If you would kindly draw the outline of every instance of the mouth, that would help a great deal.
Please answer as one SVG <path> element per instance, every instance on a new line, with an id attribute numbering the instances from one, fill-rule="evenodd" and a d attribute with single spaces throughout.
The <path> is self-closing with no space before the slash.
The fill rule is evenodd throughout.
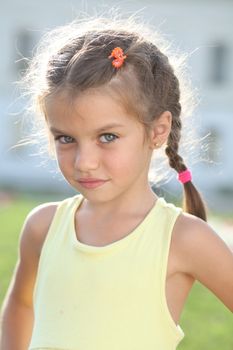
<path id="1" fill-rule="evenodd" d="M 89 178 L 85 179 L 79 179 L 77 180 L 80 185 L 85 188 L 91 189 L 92 188 L 96 188 L 101 186 L 110 180 L 97 179 Z"/>

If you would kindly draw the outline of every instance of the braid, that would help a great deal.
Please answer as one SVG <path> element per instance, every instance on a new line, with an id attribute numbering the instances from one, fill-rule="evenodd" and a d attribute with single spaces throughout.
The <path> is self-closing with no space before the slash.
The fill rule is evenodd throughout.
<path id="1" fill-rule="evenodd" d="M 178 172 L 180 172 L 186 170 L 186 166 L 184 164 L 183 159 L 178 153 L 179 143 L 181 136 L 181 130 L 182 124 L 179 116 L 177 117 L 173 117 L 172 121 L 172 125 L 170 135 L 169 135 L 167 144 L 166 153 L 168 157 L 169 161 L 169 165 Z"/>
<path id="2" fill-rule="evenodd" d="M 179 116 L 175 116 L 177 117 L 173 117 L 171 130 L 170 134 L 168 138 L 167 146 L 165 151 L 168 157 L 169 161 L 169 165 L 179 173 L 188 169 L 184 163 L 183 159 L 178 153 L 179 143 L 181 136 L 181 132 L 182 124 Z M 207 220 L 206 215 L 206 211 L 205 206 L 200 194 L 195 187 L 191 181 L 184 183 L 184 199 L 183 206 L 185 211 L 198 217 L 199 217 L 205 221 Z"/>

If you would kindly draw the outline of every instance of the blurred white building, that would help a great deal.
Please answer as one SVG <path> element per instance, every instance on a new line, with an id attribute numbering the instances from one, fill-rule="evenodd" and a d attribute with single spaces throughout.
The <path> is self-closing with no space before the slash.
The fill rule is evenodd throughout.
<path id="1" fill-rule="evenodd" d="M 185 52 L 191 53 L 189 62 L 193 84 L 198 88 L 201 99 L 197 112 L 200 136 L 211 132 L 209 149 L 204 156 L 210 161 L 200 162 L 193 167 L 195 181 L 200 187 L 203 192 L 232 194 L 233 190 L 233 74 L 233 2 L 229 0 L 178 0 L 124 1 L 118 2 L 107 0 L 101 3 L 89 0 L 85 2 L 60 0 L 41 1 L 23 0 L 9 0 L 2 3 L 0 17 L 1 48 L 0 65 L 0 120 L 1 124 L 0 133 L 0 187 L 24 187 L 53 189 L 57 190 L 66 188 L 59 176 L 47 168 L 38 166 L 40 162 L 37 157 L 31 156 L 32 150 L 27 151 L 25 147 L 12 151 L 10 147 L 16 143 L 20 137 L 20 125 L 14 122 L 20 117 L 14 112 L 19 112 L 22 107 L 16 99 L 14 82 L 19 78 L 19 72 L 21 68 L 20 54 L 30 57 L 33 48 L 44 31 L 58 25 L 62 25 L 74 19 L 82 10 L 91 14 L 115 6 L 127 12 L 137 11 L 143 8 L 142 14 L 149 22 L 157 27 L 174 46 Z M 201 158 L 204 151 L 200 151 Z"/>

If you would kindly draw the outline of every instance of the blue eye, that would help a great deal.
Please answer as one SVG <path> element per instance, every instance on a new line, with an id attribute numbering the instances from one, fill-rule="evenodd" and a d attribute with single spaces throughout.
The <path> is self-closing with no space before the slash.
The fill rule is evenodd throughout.
<path id="1" fill-rule="evenodd" d="M 100 141 L 103 143 L 109 143 L 115 141 L 118 137 L 116 135 L 109 133 L 104 133 L 106 134 L 102 134 L 100 137 Z"/>
<path id="2" fill-rule="evenodd" d="M 102 135 L 100 139 L 103 139 L 100 141 L 105 142 L 113 142 L 111 141 L 115 140 L 115 135 L 111 134 L 105 134 L 103 135 Z"/>
<path id="3" fill-rule="evenodd" d="M 62 135 L 58 136 L 54 139 L 57 140 L 62 144 L 67 144 L 72 143 L 74 142 L 74 138 L 73 138 L 69 136 Z"/>

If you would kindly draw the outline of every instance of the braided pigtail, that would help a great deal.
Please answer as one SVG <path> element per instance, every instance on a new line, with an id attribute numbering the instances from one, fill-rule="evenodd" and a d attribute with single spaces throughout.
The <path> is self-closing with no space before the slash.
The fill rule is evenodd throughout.
<path id="1" fill-rule="evenodd" d="M 181 137 L 181 130 L 182 124 L 179 116 L 173 117 L 171 131 L 168 140 L 166 150 L 165 150 L 169 160 L 169 165 L 179 173 L 177 174 L 183 173 L 188 170 L 184 163 L 183 159 L 178 153 L 179 142 Z M 193 184 L 190 179 L 189 181 L 183 183 L 184 189 L 184 196 L 183 207 L 185 211 L 198 217 L 205 221 L 207 220 L 206 215 L 206 211 L 205 206 L 200 194 L 196 188 Z"/>

